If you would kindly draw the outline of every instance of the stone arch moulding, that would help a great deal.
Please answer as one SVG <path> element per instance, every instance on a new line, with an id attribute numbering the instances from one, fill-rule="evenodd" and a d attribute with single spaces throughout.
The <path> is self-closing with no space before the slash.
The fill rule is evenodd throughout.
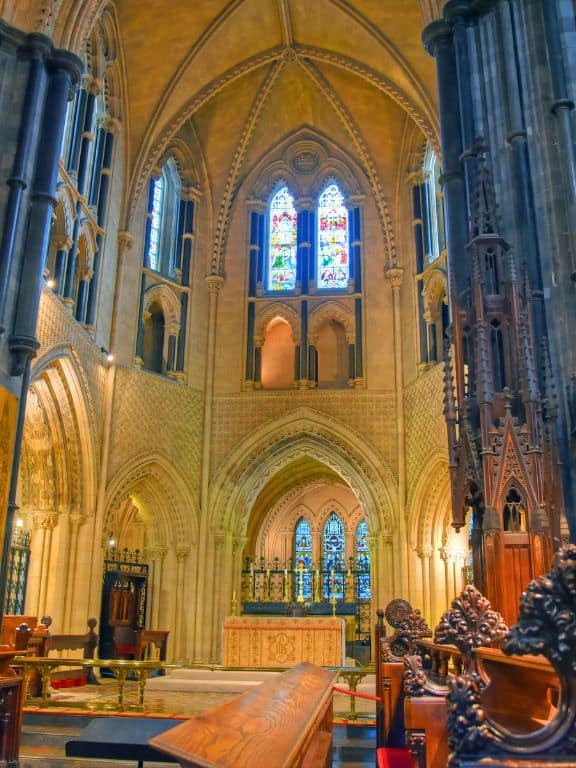
<path id="1" fill-rule="evenodd" d="M 171 288 L 165 284 L 157 283 L 145 291 L 144 298 L 144 312 L 149 311 L 150 307 L 154 302 L 158 302 L 162 308 L 164 315 L 165 327 L 171 326 L 180 325 L 180 311 L 181 307 L 179 299 Z"/>
<path id="2" fill-rule="evenodd" d="M 290 327 L 292 331 L 292 338 L 296 344 L 301 337 L 300 326 L 300 321 L 296 310 L 292 307 L 282 302 L 277 301 L 266 305 L 262 309 L 258 308 L 255 324 L 255 337 L 264 339 L 267 328 L 270 322 L 276 318 L 280 318 L 286 322 Z"/>
<path id="3" fill-rule="evenodd" d="M 57 231 L 59 235 L 72 236 L 73 225 L 76 217 L 76 204 L 71 190 L 67 183 L 63 182 L 59 182 L 57 186 L 56 205 L 55 211 Z M 62 216 L 63 222 L 59 221 Z"/>
<path id="4" fill-rule="evenodd" d="M 97 464 L 94 437 L 97 433 L 94 406 L 85 371 L 74 349 L 66 344 L 59 344 L 51 348 L 35 361 L 31 374 L 31 383 L 39 381 L 44 374 L 48 375 L 52 372 L 61 379 L 64 391 L 68 398 L 68 405 L 77 435 L 80 464 L 79 473 L 79 480 L 81 492 L 81 510 L 85 517 L 90 517 L 93 513 L 96 490 Z"/>
<path id="5" fill-rule="evenodd" d="M 433 526 L 442 522 L 437 519 L 437 512 L 444 499 L 448 501 L 450 497 L 450 478 L 448 462 L 444 455 L 437 454 L 432 456 L 421 473 L 408 503 L 408 541 L 414 550 L 430 545 L 433 537 Z"/>
<path id="6" fill-rule="evenodd" d="M 362 194 L 368 183 L 362 170 L 352 158 L 332 140 L 313 127 L 304 125 L 282 137 L 260 157 L 250 170 L 243 186 L 250 188 L 250 197 L 258 200 L 267 201 L 279 183 L 287 183 L 297 205 L 299 196 L 316 199 L 328 181 L 335 180 L 346 197 Z"/>
<path id="7" fill-rule="evenodd" d="M 146 523 L 150 525 L 156 536 L 156 542 L 159 546 L 190 547 L 198 538 L 198 510 L 178 470 L 163 453 L 156 451 L 146 452 L 124 464 L 109 483 L 106 494 L 104 518 L 102 522 L 104 531 L 122 500 L 132 495 L 139 486 L 147 487 L 149 493 L 153 493 L 159 503 L 156 516 L 146 518 Z"/>
<path id="8" fill-rule="evenodd" d="M 313 457 L 336 472 L 356 495 L 372 533 L 391 532 L 396 524 L 398 516 L 397 503 L 397 482 L 381 456 L 358 435 L 341 422 L 308 408 L 299 408 L 277 419 L 266 423 L 242 440 L 220 466 L 211 484 L 212 507 L 211 512 L 214 527 L 232 531 L 237 535 L 244 535 L 252 507 L 259 493 L 270 479 L 287 465 L 298 458 Z"/>
<path id="9" fill-rule="evenodd" d="M 322 326 L 327 322 L 333 320 L 339 323 L 344 327 L 348 343 L 355 343 L 355 337 L 354 318 L 351 309 L 342 303 L 337 301 L 330 300 L 322 303 L 313 310 L 310 315 L 309 326 L 309 337 L 313 338 L 317 337 Z"/>
<path id="10" fill-rule="evenodd" d="M 147 178 L 173 137 L 185 121 L 191 117 L 207 102 L 229 84 L 258 68 L 265 67 L 281 59 L 286 48 L 276 47 L 259 53 L 238 63 L 219 75 L 194 94 L 191 99 L 174 113 L 167 113 L 165 101 L 160 104 L 143 141 L 134 166 L 128 198 L 132 203 L 127 216 L 126 228 L 129 228 L 139 198 L 145 186 Z M 296 46 L 292 50 L 296 56 L 321 62 L 328 61 L 334 66 L 344 69 L 365 80 L 394 100 L 416 123 L 436 149 L 438 146 L 436 119 L 432 111 L 416 105 L 409 96 L 380 73 L 359 61 L 330 51 L 312 46 Z M 156 132 L 154 127 L 159 125 L 162 114 L 172 114 Z"/>

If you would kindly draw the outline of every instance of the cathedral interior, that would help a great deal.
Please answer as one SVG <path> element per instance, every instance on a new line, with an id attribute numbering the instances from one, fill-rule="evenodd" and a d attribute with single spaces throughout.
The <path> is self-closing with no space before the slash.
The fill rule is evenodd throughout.
<path id="1" fill-rule="evenodd" d="M 368 640 L 377 610 L 395 598 L 407 599 L 433 625 L 466 583 L 473 581 L 512 624 L 523 588 L 548 568 L 555 550 L 576 535 L 574 511 L 576 408 L 576 350 L 570 330 L 576 323 L 576 164 L 575 135 L 576 23 L 572 0 L 201 0 L 88 0 L 0 0 L 0 506 L 4 613 L 51 617 L 58 632 L 83 632 L 88 618 L 113 610 L 151 629 L 169 630 L 168 658 L 184 662 L 220 661 L 224 617 L 269 603 L 354 604 L 357 618 L 350 640 Z M 142 567 L 147 586 L 117 578 L 108 594 L 107 570 L 121 560 Z"/>

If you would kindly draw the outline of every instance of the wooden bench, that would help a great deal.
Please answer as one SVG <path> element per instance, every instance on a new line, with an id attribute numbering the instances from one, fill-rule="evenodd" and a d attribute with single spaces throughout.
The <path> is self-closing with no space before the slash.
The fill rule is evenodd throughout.
<path id="1" fill-rule="evenodd" d="M 176 762 L 148 744 L 149 740 L 170 729 L 174 728 L 178 721 L 170 718 L 138 718 L 116 717 L 100 717 L 95 719 L 77 736 L 69 739 L 65 745 L 65 753 L 67 757 L 76 757 L 95 760 L 106 759 L 118 761 L 136 761 L 139 768 L 143 768 L 144 762 Z"/>
<path id="2" fill-rule="evenodd" d="M 328 768 L 332 763 L 332 689 L 338 674 L 307 663 L 303 663 L 269 681 L 150 740 L 152 747 L 178 760 L 181 766 L 188 768 L 316 768 Z"/>
<path id="3" fill-rule="evenodd" d="M 537 768 L 575 765 L 574 748 L 576 729 L 576 677 L 574 667 L 576 655 L 576 545 L 568 545 L 557 551 L 551 572 L 531 582 L 522 596 L 518 621 L 510 630 L 503 644 L 502 652 L 480 649 L 476 652 L 479 675 L 467 671 L 452 680 L 448 698 L 448 730 L 453 764 L 466 768 L 479 768 L 483 766 L 515 768 Z"/>

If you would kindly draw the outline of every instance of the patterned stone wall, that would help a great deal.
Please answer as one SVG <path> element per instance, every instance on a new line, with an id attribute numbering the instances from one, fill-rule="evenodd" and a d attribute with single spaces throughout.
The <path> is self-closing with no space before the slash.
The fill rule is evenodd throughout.
<path id="1" fill-rule="evenodd" d="M 431 457 L 439 454 L 447 456 L 447 439 L 446 426 L 443 414 L 443 365 L 437 365 L 431 370 L 414 380 L 405 390 L 407 484 L 410 494 L 415 488 L 421 473 L 426 467 Z"/>
<path id="2" fill-rule="evenodd" d="M 193 492 L 198 490 L 201 446 L 202 412 L 203 399 L 202 395 L 179 382 L 134 368 L 119 366 L 117 372 L 113 407 L 109 462 L 109 478 L 111 479 L 122 466 L 146 452 L 159 451 L 167 455 L 181 473 L 185 481 Z"/>
<path id="3" fill-rule="evenodd" d="M 261 425 L 297 408 L 309 408 L 338 419 L 356 433 L 361 436 L 379 452 L 393 474 L 397 475 L 396 423 L 394 394 L 389 392 L 317 391 L 267 392 L 262 391 L 237 395 L 222 395 L 215 398 L 213 410 L 213 434 L 211 464 L 212 476 L 229 452 L 239 441 Z"/>
<path id="4" fill-rule="evenodd" d="M 50 290 L 45 289 L 42 294 L 37 329 L 37 334 L 41 344 L 38 355 L 40 359 L 56 347 L 71 348 L 80 376 L 80 382 L 83 388 L 94 427 L 94 442 L 97 446 L 102 435 L 104 385 L 106 370 L 103 356 L 98 350 L 89 334 L 70 316 L 59 299 Z"/>

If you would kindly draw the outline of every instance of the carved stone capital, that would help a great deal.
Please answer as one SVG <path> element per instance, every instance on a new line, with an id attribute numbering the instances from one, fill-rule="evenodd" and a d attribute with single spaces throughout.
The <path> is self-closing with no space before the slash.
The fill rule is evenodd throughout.
<path id="1" fill-rule="evenodd" d="M 55 246 L 57 250 L 62 250 L 69 251 L 72 246 L 72 240 L 70 236 L 66 235 L 61 236 L 56 238 L 54 242 Z"/>
<path id="2" fill-rule="evenodd" d="M 244 536 L 234 536 L 232 542 L 233 540 L 233 549 L 234 553 L 241 553 L 248 542 L 248 537 Z"/>
<path id="3" fill-rule="evenodd" d="M 223 275 L 211 274 L 206 276 L 205 280 L 208 290 L 209 294 L 213 295 L 217 295 L 223 286 L 225 281 Z"/>
<path id="4" fill-rule="evenodd" d="M 391 267 L 385 271 L 385 279 L 387 283 L 389 283 L 392 288 L 400 288 L 402 283 L 404 270 L 400 267 Z"/>
<path id="5" fill-rule="evenodd" d="M 119 252 L 122 254 L 126 251 L 131 249 L 134 241 L 134 236 L 130 232 L 123 230 L 117 232 L 117 240 Z"/>
<path id="6" fill-rule="evenodd" d="M 53 530 L 57 523 L 58 515 L 55 511 L 35 511 L 32 515 L 33 526 L 37 529 Z"/>

